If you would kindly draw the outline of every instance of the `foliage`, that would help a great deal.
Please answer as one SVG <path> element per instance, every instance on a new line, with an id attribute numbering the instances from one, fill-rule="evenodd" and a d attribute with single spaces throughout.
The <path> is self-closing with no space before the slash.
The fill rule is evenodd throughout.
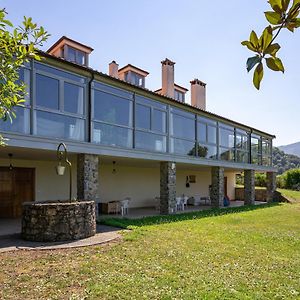
<path id="1" fill-rule="evenodd" d="M 258 187 L 266 187 L 266 174 L 264 173 L 255 173 L 255 186 Z M 239 185 L 244 185 L 244 173 L 240 173 L 236 178 L 236 184 Z"/>
<path id="2" fill-rule="evenodd" d="M 6 13 L 4 9 L 0 9 L 0 14 L 0 94 L 0 118 L 4 121 L 11 120 L 16 117 L 13 107 L 22 105 L 26 92 L 24 83 L 17 82 L 19 78 L 18 69 L 32 58 L 40 61 L 40 57 L 37 52 L 37 46 L 41 46 L 47 39 L 49 35 L 42 26 L 37 28 L 37 24 L 33 23 L 31 18 L 24 17 L 22 24 L 22 26 L 16 27 L 6 18 Z M 0 145 L 4 145 L 4 140 L 2 136 L 0 136 Z"/>
<path id="3" fill-rule="evenodd" d="M 298 18 L 300 10 L 300 0 L 293 0 L 293 3 L 289 0 L 269 0 L 268 2 L 273 10 L 265 12 L 266 21 L 270 24 L 263 31 L 259 38 L 255 31 L 251 32 L 249 40 L 243 41 L 242 45 L 247 47 L 251 51 L 255 53 L 255 56 L 248 58 L 246 66 L 249 73 L 255 66 L 255 69 L 253 75 L 253 85 L 259 90 L 261 81 L 262 81 L 264 73 L 264 62 L 268 68 L 274 71 L 279 71 L 284 72 L 284 67 L 281 59 L 276 56 L 281 47 L 278 43 L 273 43 L 281 31 L 283 29 L 287 29 L 293 33 L 296 28 L 300 27 L 300 18 Z"/>
<path id="4" fill-rule="evenodd" d="M 285 172 L 280 176 L 278 176 L 278 182 L 280 187 L 293 190 L 297 190 L 300 191 L 300 168 L 296 169 L 292 169 Z"/>
<path id="5" fill-rule="evenodd" d="M 299 157 L 295 155 L 287 154 L 283 151 L 279 149 L 276 147 L 274 147 L 273 150 L 273 166 L 278 169 L 278 173 L 279 175 L 290 169 L 299 168 L 300 168 L 300 157 Z"/>
<path id="6" fill-rule="evenodd" d="M 235 213 L 196 219 L 183 220 L 155 225 L 146 225 L 124 232 L 123 241 L 104 245 L 63 250 L 19 251 L 0 253 L 0 299 L 109 299 L 227 299 L 298 299 L 300 288 L 300 228 L 299 215 L 300 203 L 294 204 L 278 204 Z"/>

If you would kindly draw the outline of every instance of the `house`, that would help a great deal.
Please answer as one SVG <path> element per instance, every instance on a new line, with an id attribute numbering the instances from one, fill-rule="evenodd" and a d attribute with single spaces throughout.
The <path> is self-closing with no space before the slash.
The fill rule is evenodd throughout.
<path id="1" fill-rule="evenodd" d="M 72 163 L 73 187 L 72 194 L 79 199 L 93 199 L 105 203 L 131 196 L 130 207 L 149 207 L 154 206 L 155 197 L 160 197 L 160 213 L 165 214 L 173 212 L 176 206 L 176 195 L 199 195 L 203 197 L 211 196 L 211 206 L 222 207 L 224 195 L 234 200 L 235 175 L 241 172 L 245 173 L 245 204 L 254 204 L 254 172 L 266 172 L 268 183 L 268 200 L 272 199 L 275 186 L 275 169 L 272 165 L 272 145 L 273 135 L 215 114 L 206 110 L 206 84 L 197 79 L 190 81 L 191 104 L 187 104 L 186 93 L 188 89 L 175 83 L 174 78 L 175 63 L 168 59 L 161 61 L 162 75 L 162 87 L 156 91 L 151 91 L 146 88 L 146 78 L 149 72 L 130 64 L 120 68 L 114 60 L 109 65 L 109 75 L 89 68 L 89 56 L 93 49 L 69 38 L 63 36 L 46 52 L 40 52 L 43 61 L 30 61 L 20 72 L 20 77 L 27 85 L 28 93 L 24 107 L 16 108 L 17 117 L 12 124 L 8 122 L 0 122 L 0 132 L 9 139 L 7 147 L 1 149 L 0 162 L 0 217 L 20 217 L 22 201 L 38 201 L 68 199 L 69 176 L 59 176 L 55 173 L 57 145 L 63 141 L 67 146 L 69 159 Z"/>

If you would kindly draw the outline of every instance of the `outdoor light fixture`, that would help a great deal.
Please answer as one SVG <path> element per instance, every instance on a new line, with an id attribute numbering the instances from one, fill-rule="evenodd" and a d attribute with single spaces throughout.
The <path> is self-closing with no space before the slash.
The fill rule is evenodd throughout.
<path id="1" fill-rule="evenodd" d="M 8 156 L 9 156 L 9 160 L 10 164 L 9 165 L 9 169 L 10 171 L 13 170 L 12 159 L 13 154 L 11 153 L 9 153 Z"/>
<path id="2" fill-rule="evenodd" d="M 113 167 L 112 174 L 116 174 L 116 161 L 113 161 Z"/>
<path id="3" fill-rule="evenodd" d="M 58 144 L 57 153 L 58 164 L 56 167 L 56 168 L 57 175 L 63 176 L 65 171 L 65 166 L 62 164 L 65 163 L 69 166 L 70 176 L 69 195 L 69 199 L 71 202 L 72 198 L 72 165 L 67 156 L 67 148 L 65 144 L 63 143 Z"/>

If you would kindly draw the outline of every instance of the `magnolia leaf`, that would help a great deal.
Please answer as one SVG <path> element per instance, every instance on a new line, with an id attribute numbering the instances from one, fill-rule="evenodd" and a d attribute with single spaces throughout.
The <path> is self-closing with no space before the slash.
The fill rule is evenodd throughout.
<path id="1" fill-rule="evenodd" d="M 274 71 L 280 71 L 284 73 L 284 67 L 281 60 L 278 58 L 271 57 L 266 59 L 266 63 L 269 69 L 273 70 Z"/>
<path id="2" fill-rule="evenodd" d="M 245 41 L 241 42 L 242 45 L 247 47 L 248 49 L 252 51 L 257 52 L 257 50 L 252 44 L 250 41 Z"/>
<path id="3" fill-rule="evenodd" d="M 267 47 L 264 52 L 264 54 L 268 54 L 274 57 L 275 57 L 280 48 L 281 48 L 279 44 L 277 43 L 273 44 L 272 44 Z"/>
<path id="4" fill-rule="evenodd" d="M 293 23 L 291 22 L 290 22 L 286 24 L 285 28 L 287 28 L 290 32 L 294 32 L 295 27 Z"/>
<path id="5" fill-rule="evenodd" d="M 256 49 L 257 47 L 258 49 L 259 43 L 259 41 L 256 33 L 254 33 L 256 32 L 252 30 L 250 36 L 250 41 Z"/>
<path id="6" fill-rule="evenodd" d="M 272 28 L 273 27 L 269 26 L 265 28 L 263 32 L 261 38 L 260 36 L 260 40 L 259 40 L 262 47 L 262 50 L 265 50 L 269 45 L 272 40 L 273 36 L 273 33 Z"/>
<path id="7" fill-rule="evenodd" d="M 281 15 L 280 13 L 267 11 L 268 12 L 264 12 L 266 18 L 270 24 L 275 25 L 281 24 L 282 20 Z"/>
<path id="8" fill-rule="evenodd" d="M 283 12 L 281 0 L 270 0 L 268 1 L 274 11 L 280 14 Z"/>
<path id="9" fill-rule="evenodd" d="M 300 4 L 300 0 L 293 0 L 293 3 L 290 9 L 290 11 L 294 10 L 296 7 L 297 6 Z"/>
<path id="10" fill-rule="evenodd" d="M 257 90 L 258 89 L 259 91 L 261 80 L 262 82 L 264 72 L 263 71 L 263 64 L 260 62 L 256 68 L 253 75 L 253 83 Z"/>
<path id="11" fill-rule="evenodd" d="M 281 0 L 282 7 L 283 11 L 286 11 L 288 9 L 290 2 L 290 0 Z"/>
<path id="12" fill-rule="evenodd" d="M 257 64 L 261 62 L 261 58 L 257 55 L 256 56 L 248 58 L 246 65 L 248 73 L 256 64 Z"/>

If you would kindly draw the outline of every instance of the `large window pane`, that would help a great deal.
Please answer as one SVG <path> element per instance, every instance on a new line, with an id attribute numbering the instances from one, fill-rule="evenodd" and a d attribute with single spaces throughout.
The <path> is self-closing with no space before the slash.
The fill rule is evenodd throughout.
<path id="1" fill-rule="evenodd" d="M 161 103 L 148 98 L 142 97 L 143 96 L 136 95 L 136 102 L 142 104 L 155 107 L 162 109 L 166 109 L 167 107 L 167 106 Z"/>
<path id="2" fill-rule="evenodd" d="M 205 158 L 214 159 L 218 158 L 217 157 L 217 148 L 216 146 L 198 144 L 197 156 Z"/>
<path id="3" fill-rule="evenodd" d="M 98 143 L 103 145 L 114 146 L 124 147 L 128 148 L 132 148 L 132 130 L 130 129 L 115 126 L 104 124 L 97 123 L 93 123 L 93 141 L 94 143 Z"/>
<path id="4" fill-rule="evenodd" d="M 36 134 L 39 135 L 50 137 L 63 138 L 76 140 L 83 141 L 84 139 L 84 120 L 74 118 L 63 115 L 45 112 L 40 111 L 36 111 Z"/>
<path id="5" fill-rule="evenodd" d="M 217 128 L 209 125 L 207 127 L 207 142 L 210 143 L 216 144 L 217 140 Z"/>
<path id="6" fill-rule="evenodd" d="M 229 129 L 220 128 L 220 144 L 221 146 L 233 148 L 234 146 L 234 131 L 228 130 Z"/>
<path id="7" fill-rule="evenodd" d="M 118 95 L 122 97 L 127 97 L 125 98 L 133 99 L 133 93 L 127 91 L 122 89 L 116 88 L 112 86 L 100 83 L 101 82 L 94 82 L 93 84 L 95 88 L 99 89 L 106 92 Z"/>
<path id="8" fill-rule="evenodd" d="M 248 152 L 244 152 L 244 151 L 237 150 L 237 156 L 236 161 L 242 163 L 249 163 L 249 156 Z"/>
<path id="9" fill-rule="evenodd" d="M 136 148 L 144 149 L 154 151 L 162 152 L 166 152 L 166 137 L 150 133 L 136 131 L 135 138 L 135 144 Z"/>
<path id="10" fill-rule="evenodd" d="M 38 70 L 39 70 L 50 73 L 56 76 L 73 80 L 78 82 L 83 83 L 85 82 L 85 78 L 70 73 L 65 71 L 50 67 L 40 63 L 35 62 L 34 65 L 34 67 Z"/>
<path id="11" fill-rule="evenodd" d="M 22 84 L 23 82 L 25 85 L 25 89 L 26 93 L 24 98 L 25 102 L 24 105 L 30 105 L 30 70 L 25 68 L 20 68 L 19 73 L 19 78 L 18 83 Z"/>
<path id="12" fill-rule="evenodd" d="M 94 119 L 115 124 L 128 126 L 132 126 L 132 102 L 123 98 L 110 94 L 95 90 L 94 91 Z"/>
<path id="13" fill-rule="evenodd" d="M 171 142 L 170 147 L 171 153 L 173 153 L 185 155 L 189 155 L 194 156 L 196 151 L 195 150 L 195 143 L 189 141 L 177 139 L 171 138 Z"/>
<path id="14" fill-rule="evenodd" d="M 171 114 L 171 122 L 170 127 L 171 131 L 171 135 L 178 137 L 194 140 L 195 140 L 195 121 L 192 119 L 186 118 L 182 116 L 174 114 Z"/>
<path id="15" fill-rule="evenodd" d="M 221 160 L 233 161 L 234 159 L 234 151 L 233 149 L 229 149 L 220 147 L 220 156 Z"/>
<path id="16" fill-rule="evenodd" d="M 153 112 L 152 126 L 152 130 L 155 131 L 163 133 L 166 133 L 166 112 L 163 112 L 159 110 L 154 109 Z"/>
<path id="17" fill-rule="evenodd" d="M 198 141 L 200 141 L 206 143 L 207 141 L 206 126 L 207 128 L 206 124 L 201 123 L 197 123 L 197 131 Z"/>
<path id="18" fill-rule="evenodd" d="M 16 114 L 16 118 L 12 118 L 12 122 L 11 123 L 9 119 L 6 121 L 2 121 L 4 120 L 0 119 L 0 131 L 6 132 L 16 132 L 20 133 L 29 134 L 30 130 L 30 110 L 23 107 L 19 107 L 19 106 L 14 108 L 14 110 Z"/>
<path id="19" fill-rule="evenodd" d="M 52 109 L 58 110 L 59 108 L 59 81 L 50 77 L 38 74 L 36 74 L 36 105 Z"/>
<path id="20" fill-rule="evenodd" d="M 65 82 L 64 85 L 64 111 L 77 114 L 83 114 L 84 109 L 83 92 L 83 88 L 79 86 Z"/>
<path id="21" fill-rule="evenodd" d="M 137 104 L 136 105 L 136 112 L 135 119 L 136 123 L 135 124 L 136 128 L 151 130 L 151 109 L 152 108 Z"/>

